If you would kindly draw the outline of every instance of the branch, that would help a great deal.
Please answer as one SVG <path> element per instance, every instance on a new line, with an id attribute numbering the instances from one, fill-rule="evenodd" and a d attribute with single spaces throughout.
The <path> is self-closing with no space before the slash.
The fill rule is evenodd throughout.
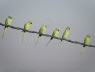
<path id="1" fill-rule="evenodd" d="M 80 42 L 74 41 L 67 39 L 69 40 L 61 38 L 52 36 L 47 34 L 42 34 L 44 36 L 48 37 L 52 37 L 56 39 L 68 41 L 67 42 L 75 43 L 76 44 L 85 45 L 85 44 Z M 32 33 L 40 34 L 42 33 L 40 33 L 36 31 L 32 31 L 26 30 L 22 28 L 11 26 L 0 23 L 1 26 L 6 26 L 12 28 L 12 29 L 23 30 L 27 32 Z M 93 45 L 89 45 L 91 44 L 85 46 L 91 47 L 94 47 L 95 49 L 95 46 Z"/>

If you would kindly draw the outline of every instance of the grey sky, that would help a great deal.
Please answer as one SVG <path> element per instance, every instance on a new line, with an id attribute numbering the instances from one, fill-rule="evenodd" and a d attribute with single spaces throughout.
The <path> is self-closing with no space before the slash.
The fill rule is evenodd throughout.
<path id="1" fill-rule="evenodd" d="M 59 43 L 59 40 L 54 39 L 47 47 L 45 46 L 47 42 L 48 42 L 50 38 L 48 37 L 41 37 L 40 41 L 38 43 L 36 47 L 35 44 L 38 34 L 33 34 L 27 33 L 25 37 L 25 41 L 22 43 L 20 43 L 20 40 L 22 33 L 20 30 L 16 30 L 9 28 L 3 40 L 2 38 L 3 28 L 5 27 L 0 26 L 0 36 L 1 34 L 0 43 L 0 72 L 95 72 L 95 59 L 94 54 L 95 56 L 95 50 L 94 48 L 86 47 L 86 48 L 82 56 L 80 56 L 80 54 L 82 46 L 81 45 L 69 43 L 65 41 L 62 42 L 58 48 L 57 44 Z M 61 29 L 60 32 L 59 37 L 61 37 L 66 27 L 69 26 L 71 27 L 70 34 L 68 38 L 72 40 L 77 40 L 75 41 L 83 42 L 84 39 L 87 34 L 90 34 L 91 36 L 91 40 L 90 44 L 91 44 L 95 45 L 95 32 L 94 34 L 95 28 L 95 0 L 0 0 L 0 22 L 3 23 L 4 23 L 6 18 L 10 15 L 14 16 L 13 17 L 13 21 L 12 25 L 14 26 L 23 28 L 23 26 L 27 21 L 32 20 L 33 22 L 30 29 L 28 30 L 31 30 L 38 31 L 42 24 L 45 23 L 48 25 L 47 29 L 46 34 L 52 34 L 52 33 L 57 27 Z"/>

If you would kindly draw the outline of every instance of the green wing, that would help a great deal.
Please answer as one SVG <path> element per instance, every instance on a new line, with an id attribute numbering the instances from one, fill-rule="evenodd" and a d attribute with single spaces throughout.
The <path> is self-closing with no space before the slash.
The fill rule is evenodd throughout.
<path id="1" fill-rule="evenodd" d="M 52 37 L 53 36 L 57 37 L 59 34 L 60 33 L 56 30 L 52 33 Z M 51 39 L 50 39 L 46 46 L 53 40 Z"/>
<path id="2" fill-rule="evenodd" d="M 39 33 L 45 34 L 44 33 L 46 32 L 46 28 L 45 27 L 41 27 L 39 31 Z"/>
<path id="3" fill-rule="evenodd" d="M 41 27 L 39 31 L 39 33 L 45 34 L 44 33 L 46 32 L 46 28 L 45 27 Z M 40 37 L 39 35 L 35 45 L 37 44 L 40 39 L 41 35 Z"/>
<path id="4" fill-rule="evenodd" d="M 5 21 L 5 25 L 11 25 L 12 23 L 12 19 L 7 18 Z"/>
<path id="5" fill-rule="evenodd" d="M 12 19 L 7 18 L 5 21 L 5 25 L 11 25 L 12 23 Z M 5 26 L 4 29 L 3 35 L 2 36 L 2 40 L 4 36 L 8 28 L 8 27 Z"/>
<path id="6" fill-rule="evenodd" d="M 28 30 L 30 27 L 31 26 L 29 22 L 27 22 L 26 24 L 25 22 L 24 29 Z M 24 36 L 26 33 L 25 31 L 22 36 L 22 42 L 24 38 Z"/>
<path id="7" fill-rule="evenodd" d="M 30 24 L 28 23 L 27 22 L 24 26 L 24 30 L 25 28 L 26 30 L 30 28 Z"/>
<path id="8" fill-rule="evenodd" d="M 53 36 L 57 37 L 59 33 L 58 31 L 54 31 L 52 35 Z"/>
<path id="9" fill-rule="evenodd" d="M 69 34 L 69 31 L 67 30 L 65 30 L 62 36 L 62 38 L 67 38 Z M 62 39 L 58 44 L 59 46 L 61 42 L 62 44 Z"/>
<path id="10" fill-rule="evenodd" d="M 67 38 L 69 34 L 69 31 L 67 30 L 63 33 L 62 38 Z"/>
<path id="11" fill-rule="evenodd" d="M 88 34 L 84 40 L 84 44 L 89 44 L 90 40 L 90 38 Z M 84 51 L 85 47 L 85 45 L 84 45 L 81 52 L 80 57 Z"/>
<path id="12" fill-rule="evenodd" d="M 84 44 L 89 44 L 90 40 L 90 38 L 86 37 L 84 40 Z"/>

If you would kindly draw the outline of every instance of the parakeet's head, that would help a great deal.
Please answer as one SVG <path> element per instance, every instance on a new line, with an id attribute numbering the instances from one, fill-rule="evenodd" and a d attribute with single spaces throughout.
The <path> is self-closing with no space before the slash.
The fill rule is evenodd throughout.
<path id="1" fill-rule="evenodd" d="M 46 28 L 47 26 L 48 25 L 44 24 L 41 26 Z"/>
<path id="2" fill-rule="evenodd" d="M 10 16 L 7 17 L 11 19 L 12 19 L 12 18 L 11 14 Z"/>
<path id="3" fill-rule="evenodd" d="M 70 30 L 70 27 L 67 27 L 66 30 Z"/>
<path id="4" fill-rule="evenodd" d="M 32 24 L 32 21 L 27 21 L 31 24 Z"/>
<path id="5" fill-rule="evenodd" d="M 87 35 L 88 38 L 90 38 L 90 35 Z"/>
<path id="6" fill-rule="evenodd" d="M 60 31 L 60 28 L 56 28 L 56 31 Z"/>

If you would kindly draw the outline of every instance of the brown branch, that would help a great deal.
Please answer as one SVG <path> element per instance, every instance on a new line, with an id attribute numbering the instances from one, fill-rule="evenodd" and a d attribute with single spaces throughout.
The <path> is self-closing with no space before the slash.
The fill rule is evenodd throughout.
<path id="1" fill-rule="evenodd" d="M 80 42 L 74 41 L 67 39 L 69 40 L 61 38 L 52 36 L 47 34 L 43 34 L 41 35 L 48 37 L 52 37 L 56 39 L 68 41 L 67 42 L 75 43 L 76 44 L 85 45 L 85 44 Z M 40 32 L 26 30 L 22 28 L 12 26 L 8 25 L 7 25 L 0 23 L 1 26 L 5 26 L 15 29 L 19 30 L 23 30 L 27 32 L 32 33 L 40 34 L 42 33 L 38 33 Z M 89 45 L 91 44 L 85 46 L 91 47 L 94 47 L 95 49 L 95 46 L 93 45 Z"/>

